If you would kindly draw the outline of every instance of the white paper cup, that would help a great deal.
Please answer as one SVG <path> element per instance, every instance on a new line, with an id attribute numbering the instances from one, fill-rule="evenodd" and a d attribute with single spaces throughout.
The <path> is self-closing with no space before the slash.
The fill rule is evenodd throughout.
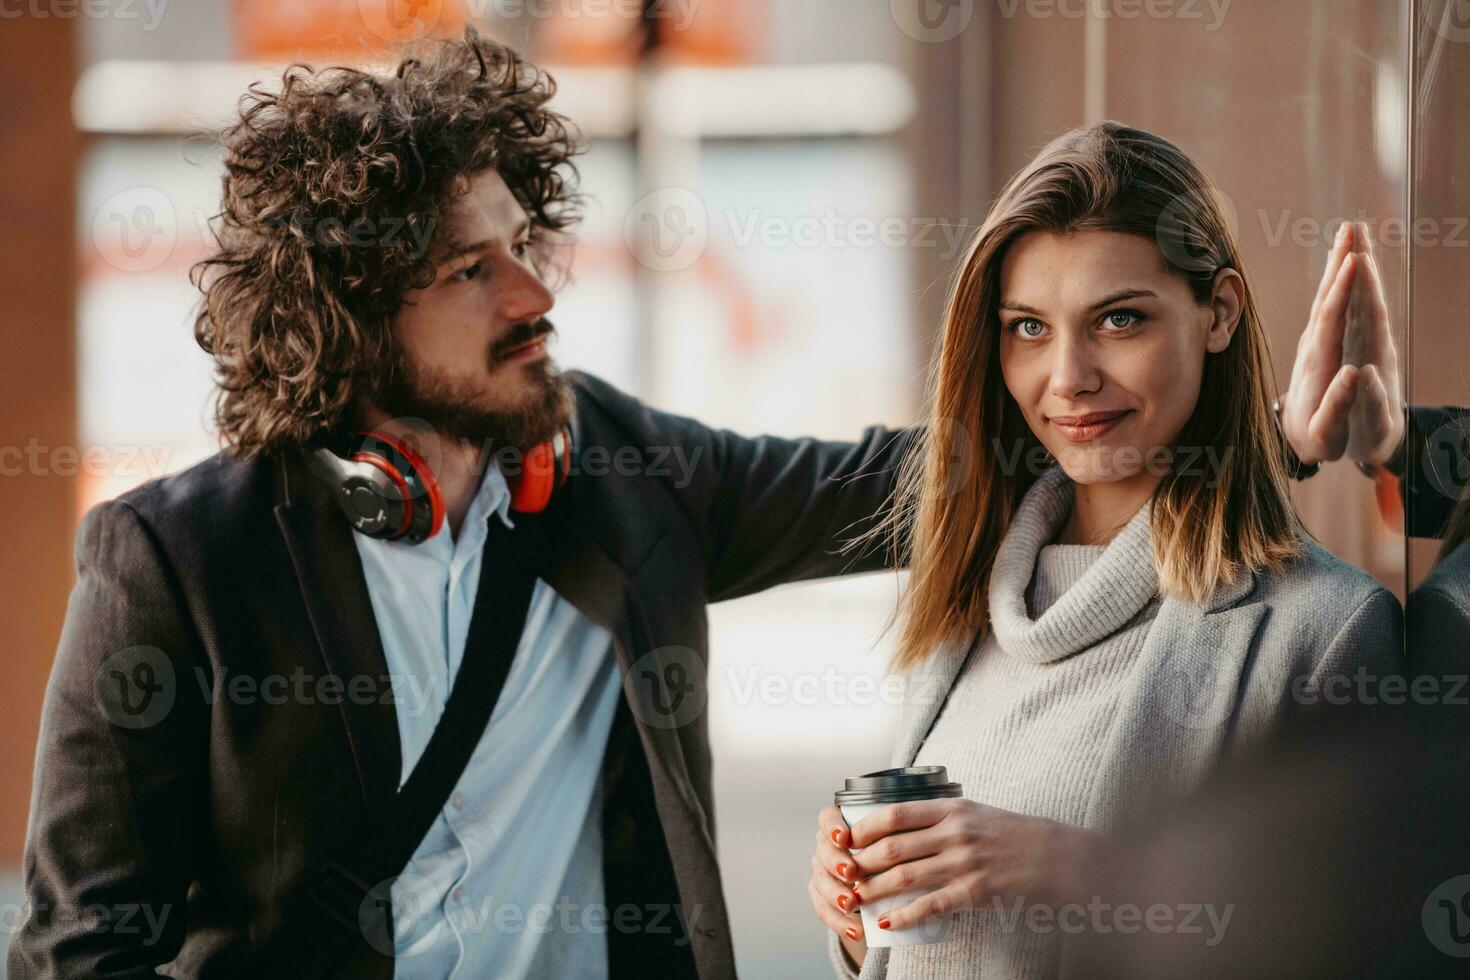
<path id="1" fill-rule="evenodd" d="M 959 784 L 948 782 L 945 767 L 931 766 L 886 770 L 846 780 L 846 788 L 837 794 L 836 802 L 849 828 L 893 803 L 911 800 L 956 797 L 962 795 Z M 918 887 L 894 896 L 861 902 L 859 909 L 867 946 L 871 948 L 932 944 L 949 941 L 953 924 L 951 915 L 935 916 L 907 928 L 883 930 L 878 927 L 879 916 L 907 904 L 936 889 L 932 887 Z M 851 849 L 849 853 L 859 855 L 862 849 Z"/>

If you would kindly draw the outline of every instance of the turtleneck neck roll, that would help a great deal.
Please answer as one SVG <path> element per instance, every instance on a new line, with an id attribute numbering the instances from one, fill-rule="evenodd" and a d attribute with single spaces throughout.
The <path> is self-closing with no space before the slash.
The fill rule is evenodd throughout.
<path id="1" fill-rule="evenodd" d="M 1149 524 L 1151 505 L 1145 504 L 1107 546 L 1049 545 L 1062 528 L 1073 505 L 1074 487 L 1060 467 L 1052 467 L 1026 493 L 997 552 L 988 587 L 991 628 L 1001 649 L 1008 655 L 1036 663 L 1052 662 L 1086 649 L 1111 636 L 1143 610 L 1158 591 L 1158 576 L 1153 556 Z M 1027 595 L 1035 580 L 1035 588 L 1028 608 Z"/>

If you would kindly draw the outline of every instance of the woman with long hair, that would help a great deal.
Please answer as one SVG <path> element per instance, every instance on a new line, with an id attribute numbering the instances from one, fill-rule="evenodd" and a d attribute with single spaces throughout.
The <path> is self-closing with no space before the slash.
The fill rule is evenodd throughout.
<path id="1" fill-rule="evenodd" d="M 1028 909 L 1088 902 L 1083 871 L 1119 825 L 1196 785 L 1224 755 L 1261 744 L 1295 706 L 1331 699 L 1340 681 L 1398 673 L 1402 641 L 1398 600 L 1362 572 L 1336 559 L 1305 534 L 1289 501 L 1287 468 L 1272 412 L 1274 388 L 1265 332 L 1218 190 L 1185 153 L 1162 137 L 1107 121 L 1054 139 L 1002 192 L 957 271 L 937 356 L 923 447 L 906 459 L 891 520 L 878 530 L 910 563 L 895 664 L 908 681 L 893 766 L 943 765 L 964 790 L 958 798 L 894 804 L 849 828 L 834 806 L 820 813 L 810 891 L 819 918 L 832 930 L 835 967 L 866 978 L 1039 977 L 1060 970 L 1068 927 L 1060 912 L 1042 929 Z M 865 951 L 861 906 L 918 887 L 931 890 L 877 922 L 894 931 L 952 913 L 951 942 Z M 1321 299 L 1329 314 L 1348 300 L 1335 283 Z"/>

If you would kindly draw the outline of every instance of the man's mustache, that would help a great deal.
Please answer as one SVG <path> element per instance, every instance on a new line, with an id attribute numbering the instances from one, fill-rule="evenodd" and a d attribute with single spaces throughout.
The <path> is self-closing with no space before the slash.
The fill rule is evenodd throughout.
<path id="1" fill-rule="evenodd" d="M 555 327 L 547 318 L 541 318 L 534 322 L 517 324 L 502 338 L 491 347 L 491 359 L 497 363 L 503 361 L 512 351 L 544 336 L 549 336 L 555 334 Z"/>

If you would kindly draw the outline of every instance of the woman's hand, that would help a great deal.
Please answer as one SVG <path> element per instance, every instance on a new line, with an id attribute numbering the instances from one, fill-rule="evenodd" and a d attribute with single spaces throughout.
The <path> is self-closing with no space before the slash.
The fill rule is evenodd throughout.
<path id="1" fill-rule="evenodd" d="M 820 920 L 839 935 L 844 949 L 860 969 L 866 952 L 862 922 L 857 910 L 859 900 L 852 889 L 856 881 L 855 860 L 845 849 L 850 843 L 849 830 L 839 808 L 829 804 L 819 813 L 816 847 L 812 860 L 812 876 L 809 886 L 809 895 Z"/>
<path id="2" fill-rule="evenodd" d="M 1088 868 L 1106 841 L 1100 834 L 1047 819 L 1009 812 L 961 798 L 895 803 L 859 822 L 851 831 L 852 847 L 862 849 L 848 860 L 856 862 L 860 900 L 870 904 L 877 899 L 928 886 L 936 889 L 916 900 L 891 911 L 879 923 L 880 928 L 905 928 L 959 909 L 980 907 L 994 900 L 1020 900 L 1029 905 L 1055 903 L 1079 898 L 1085 893 Z"/>
<path id="3" fill-rule="evenodd" d="M 1289 386 L 1282 398 L 1281 421 L 1284 435 L 1299 459 L 1306 464 L 1335 461 L 1346 454 L 1362 463 L 1380 465 L 1392 458 L 1404 436 L 1405 424 L 1398 374 L 1397 350 L 1371 240 L 1364 226 L 1343 225 L 1330 253 L 1310 313 L 1308 324 L 1300 337 Z M 1365 327 L 1350 339 L 1347 335 L 1349 304 L 1355 284 L 1361 284 Z M 1363 254 L 1354 253 L 1355 242 L 1364 244 Z M 1344 350 L 1351 339 L 1359 349 Z M 1359 363 L 1344 363 L 1345 358 Z"/>

